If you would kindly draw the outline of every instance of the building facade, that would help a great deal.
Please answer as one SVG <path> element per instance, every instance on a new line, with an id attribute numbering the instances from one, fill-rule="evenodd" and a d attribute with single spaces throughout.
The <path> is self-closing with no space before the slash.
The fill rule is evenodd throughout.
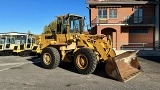
<path id="1" fill-rule="evenodd" d="M 141 49 L 139 48 L 151 49 L 158 48 L 159 46 L 158 41 L 159 43 L 159 1 L 153 0 L 89 0 L 87 1 L 89 12 L 90 18 L 91 34 L 101 34 L 110 35 L 112 39 L 113 43 L 113 48 L 118 49 L 116 50 L 125 49 Z"/>

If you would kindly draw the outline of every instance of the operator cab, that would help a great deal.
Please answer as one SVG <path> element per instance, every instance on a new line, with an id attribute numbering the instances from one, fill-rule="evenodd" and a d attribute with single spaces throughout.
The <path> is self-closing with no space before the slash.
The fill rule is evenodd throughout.
<path id="1" fill-rule="evenodd" d="M 35 43 L 35 39 L 31 36 L 27 36 L 25 37 L 21 37 L 20 42 L 20 46 L 21 50 L 24 49 L 25 49 L 24 44 L 26 46 L 26 49 L 30 49 L 33 44 Z"/>
<path id="2" fill-rule="evenodd" d="M 27 40 L 27 44 L 26 42 L 27 49 L 30 49 L 33 44 L 35 44 L 35 39 L 32 37 L 28 37 Z"/>
<path id="3" fill-rule="evenodd" d="M 68 15 L 57 16 L 57 22 L 56 26 L 57 24 L 57 29 L 53 31 L 52 30 L 52 35 L 46 36 L 45 35 L 45 39 L 54 39 L 57 43 L 65 45 L 69 44 L 68 42 L 72 41 L 71 40 L 73 41 L 78 34 L 82 34 L 83 33 L 84 21 L 86 19 L 81 16 L 73 14 L 66 14 Z"/>
<path id="4" fill-rule="evenodd" d="M 67 43 L 71 41 L 69 40 L 73 40 L 75 36 L 79 35 L 77 34 L 81 34 L 83 33 L 84 21 L 85 18 L 84 18 L 81 16 L 73 14 L 68 14 L 66 15 L 58 16 L 57 19 L 57 30 L 53 31 L 52 38 L 53 36 L 55 40 L 59 43 L 64 44 L 69 44 Z"/>
<path id="5" fill-rule="evenodd" d="M 76 15 L 72 14 L 68 14 L 66 15 L 57 17 L 57 34 L 61 34 L 74 33 L 82 33 L 83 31 L 84 21 L 83 17 Z"/>
<path id="6" fill-rule="evenodd" d="M 15 44 L 15 39 L 12 37 L 6 37 L 5 49 L 10 49 L 11 44 Z"/>
<path id="7" fill-rule="evenodd" d="M 15 44 L 15 39 L 13 37 L 9 37 L 5 36 L 6 37 L 1 37 L 0 40 L 0 48 L 3 49 L 1 48 L 6 49 L 10 49 L 11 48 L 11 44 Z M 4 45 L 4 47 L 1 46 Z"/>
<path id="8" fill-rule="evenodd" d="M 5 38 L 1 38 L 0 36 L 0 50 L 2 50 L 5 43 Z"/>
<path id="9" fill-rule="evenodd" d="M 5 38 L 0 38 L 0 44 L 4 44 L 5 42 Z"/>

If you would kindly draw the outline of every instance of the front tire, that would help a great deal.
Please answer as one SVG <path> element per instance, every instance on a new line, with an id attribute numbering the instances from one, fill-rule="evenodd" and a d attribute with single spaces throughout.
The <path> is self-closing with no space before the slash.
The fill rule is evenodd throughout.
<path id="1" fill-rule="evenodd" d="M 80 74 L 84 74 L 85 75 L 90 74 L 94 72 L 96 68 L 98 60 L 97 61 L 96 55 L 91 49 L 85 48 L 81 48 L 77 51 L 76 52 L 74 56 L 74 64 L 76 68 Z"/>
<path id="2" fill-rule="evenodd" d="M 60 55 L 57 49 L 52 47 L 48 47 L 44 48 L 41 54 L 41 62 L 44 68 L 49 69 L 53 69 L 57 67 L 58 67 L 58 66 L 60 62 Z"/>

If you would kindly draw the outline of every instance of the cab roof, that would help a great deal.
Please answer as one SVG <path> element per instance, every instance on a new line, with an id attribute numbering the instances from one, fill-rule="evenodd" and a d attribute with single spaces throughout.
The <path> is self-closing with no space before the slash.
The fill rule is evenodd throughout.
<path id="1" fill-rule="evenodd" d="M 72 14 L 68 13 L 70 14 L 66 14 L 58 16 L 59 17 L 67 16 L 72 17 L 72 16 L 75 17 L 82 18 L 82 16 L 76 14 Z"/>

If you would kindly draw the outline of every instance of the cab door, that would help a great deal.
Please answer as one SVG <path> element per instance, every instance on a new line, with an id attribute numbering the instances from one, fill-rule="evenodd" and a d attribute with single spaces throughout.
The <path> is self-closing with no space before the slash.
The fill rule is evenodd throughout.
<path id="1" fill-rule="evenodd" d="M 4 49 L 5 42 L 5 38 L 0 38 L 0 51 Z"/>
<path id="2" fill-rule="evenodd" d="M 26 49 L 31 49 L 32 39 L 31 38 L 27 38 Z"/>
<path id="3" fill-rule="evenodd" d="M 57 42 L 57 43 L 62 44 L 66 44 L 67 42 L 67 31 L 68 19 L 64 17 L 58 17 L 57 22 L 57 27 L 56 38 L 55 38 Z"/>
<path id="4" fill-rule="evenodd" d="M 3 49 L 10 49 L 10 42 L 11 42 L 10 38 L 6 37 L 5 46 L 4 45 L 5 48 Z"/>

